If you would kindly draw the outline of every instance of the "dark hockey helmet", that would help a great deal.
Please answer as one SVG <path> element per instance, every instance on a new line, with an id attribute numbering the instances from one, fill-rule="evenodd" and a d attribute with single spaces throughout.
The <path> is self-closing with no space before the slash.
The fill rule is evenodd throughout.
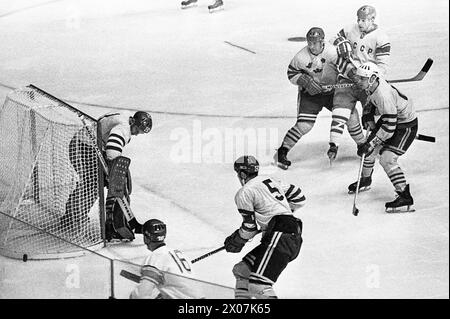
<path id="1" fill-rule="evenodd" d="M 306 36 L 307 42 L 312 43 L 322 41 L 324 41 L 325 35 L 323 29 L 319 27 L 313 27 L 307 32 Z"/>
<path id="2" fill-rule="evenodd" d="M 144 236 L 150 240 L 152 242 L 162 242 L 165 240 L 166 236 L 166 225 L 165 223 L 157 219 L 151 219 L 144 223 L 143 228 L 143 232 Z"/>
<path id="3" fill-rule="evenodd" d="M 259 169 L 259 163 L 255 157 L 250 155 L 246 155 L 238 158 L 234 163 L 234 169 L 237 173 L 244 172 L 248 174 L 253 174 L 258 173 Z"/>
<path id="4" fill-rule="evenodd" d="M 146 112 L 142 111 L 139 111 L 134 114 L 133 118 L 134 120 L 134 124 L 139 128 L 146 133 L 150 132 L 152 128 L 152 118 L 150 114 Z"/>
<path id="5" fill-rule="evenodd" d="M 365 5 L 358 9 L 357 14 L 357 18 L 360 19 L 371 19 L 376 17 L 376 11 L 374 7 L 369 5 Z"/>

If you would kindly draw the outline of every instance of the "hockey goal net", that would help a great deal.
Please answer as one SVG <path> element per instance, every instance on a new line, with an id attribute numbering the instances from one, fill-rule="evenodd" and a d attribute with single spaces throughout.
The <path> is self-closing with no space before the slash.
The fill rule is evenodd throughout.
<path id="1" fill-rule="evenodd" d="M 21 258 L 25 253 L 29 259 L 48 259 L 84 255 L 86 248 L 92 250 L 102 248 L 102 222 L 99 195 L 103 189 L 98 183 L 100 173 L 96 152 L 97 121 L 92 118 L 34 86 L 30 85 L 10 92 L 0 110 L 0 254 L 14 258 Z"/>

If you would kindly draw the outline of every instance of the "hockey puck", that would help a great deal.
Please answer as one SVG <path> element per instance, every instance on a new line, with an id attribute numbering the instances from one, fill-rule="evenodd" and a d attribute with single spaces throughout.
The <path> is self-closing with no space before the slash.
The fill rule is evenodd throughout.
<path id="1" fill-rule="evenodd" d="M 301 37 L 301 36 L 299 37 L 291 37 L 287 39 L 288 41 L 295 42 L 302 42 L 306 41 L 306 37 Z"/>
<path id="2" fill-rule="evenodd" d="M 22 260 L 23 258 L 23 262 L 25 262 L 29 259 L 28 258 L 27 254 L 24 254 Z"/>

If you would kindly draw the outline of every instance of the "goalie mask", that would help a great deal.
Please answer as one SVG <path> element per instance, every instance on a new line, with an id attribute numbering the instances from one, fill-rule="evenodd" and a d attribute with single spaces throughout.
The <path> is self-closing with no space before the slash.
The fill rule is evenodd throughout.
<path id="1" fill-rule="evenodd" d="M 152 118 L 150 114 L 146 112 L 140 111 L 139 111 L 134 114 L 133 118 L 134 120 L 133 124 L 137 126 L 137 127 L 145 133 L 147 133 L 151 131 L 152 127 Z"/>
<path id="2" fill-rule="evenodd" d="M 165 224 L 161 221 L 157 219 L 151 219 L 144 223 L 143 228 L 143 232 L 145 241 L 152 242 L 162 242 L 165 240 L 166 236 L 166 224 Z"/>

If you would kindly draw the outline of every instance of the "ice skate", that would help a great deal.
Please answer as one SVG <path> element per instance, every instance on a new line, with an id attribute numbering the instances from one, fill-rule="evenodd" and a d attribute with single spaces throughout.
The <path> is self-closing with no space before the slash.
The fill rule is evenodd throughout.
<path id="1" fill-rule="evenodd" d="M 211 13 L 218 10 L 223 9 L 223 1 L 221 0 L 216 0 L 214 4 L 208 6 L 208 9 L 210 13 Z"/>
<path id="2" fill-rule="evenodd" d="M 281 168 L 285 170 L 287 170 L 291 163 L 292 162 L 287 159 L 287 155 L 288 149 L 285 147 L 280 147 L 277 151 L 274 156 L 274 164 Z"/>
<path id="3" fill-rule="evenodd" d="M 197 6 L 197 1 L 199 0 L 186 0 L 181 2 L 181 8 L 184 9 L 195 7 Z"/>
<path id="4" fill-rule="evenodd" d="M 389 213 L 395 213 L 414 212 L 415 210 L 413 207 L 414 202 L 409 190 L 409 185 L 406 185 L 405 189 L 401 192 L 396 190 L 397 196 L 393 201 L 385 203 L 386 212 Z"/>
<path id="5" fill-rule="evenodd" d="M 367 176 L 369 177 L 362 177 L 360 178 L 359 191 L 360 192 L 366 191 L 370 189 L 370 186 L 372 181 L 371 176 Z M 357 182 L 354 182 L 348 186 L 348 192 L 349 194 L 353 194 L 356 192 Z"/>

